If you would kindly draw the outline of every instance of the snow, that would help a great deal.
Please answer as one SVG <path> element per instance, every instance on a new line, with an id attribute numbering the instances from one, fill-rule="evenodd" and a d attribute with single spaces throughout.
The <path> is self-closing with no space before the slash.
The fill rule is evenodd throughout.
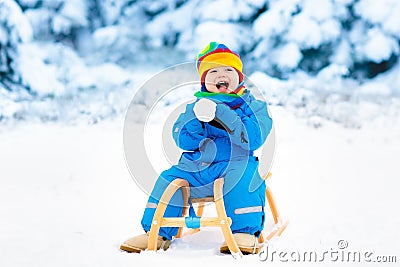
<path id="1" fill-rule="evenodd" d="M 248 32 L 244 26 L 238 27 L 232 23 L 227 22 L 207 21 L 200 24 L 196 27 L 192 37 L 197 40 L 195 44 L 190 46 L 194 48 L 194 51 L 199 51 L 203 48 L 212 40 L 216 42 L 220 42 L 225 44 L 233 50 L 236 51 L 240 50 L 239 44 L 240 44 L 239 40 L 249 38 Z"/>
<path id="2" fill-rule="evenodd" d="M 106 25 L 111 25 L 115 23 L 117 21 L 118 17 L 120 14 L 120 10 L 122 6 L 124 3 L 124 1 L 104 0 L 106 1 L 101 1 L 101 11 L 104 15 L 103 14 L 106 23 L 108 24 Z"/>
<path id="3" fill-rule="evenodd" d="M 369 40 L 365 45 L 363 49 L 365 56 L 372 61 L 379 63 L 384 60 L 388 60 L 391 55 L 399 53 L 399 47 L 396 41 L 391 37 L 386 36 L 380 32 L 376 29 L 372 29 L 367 32 L 367 37 Z"/>
<path id="4" fill-rule="evenodd" d="M 396 11 L 396 7 L 400 5 L 399 4 L 398 1 L 394 0 L 386 0 L 379 2 L 378 2 L 371 0 L 361 0 L 356 4 L 355 9 L 356 14 L 360 15 L 368 20 L 373 23 L 381 23 L 385 21 L 391 14 L 392 12 Z M 383 2 L 384 4 L 381 3 Z"/>
<path id="5" fill-rule="evenodd" d="M 293 41 L 299 44 L 301 49 L 317 48 L 321 45 L 322 39 L 322 34 L 319 26 L 317 22 L 309 18 L 305 14 L 301 14 L 294 17 L 292 26 L 289 31 L 288 36 L 287 35 L 288 40 Z"/>
<path id="6" fill-rule="evenodd" d="M 77 0 L 69 0 L 65 1 L 60 10 L 59 13 L 55 14 L 51 21 L 51 28 L 54 33 L 59 34 L 63 34 L 67 35 L 72 33 L 70 32 L 75 28 L 83 27 L 89 25 L 86 16 L 86 12 L 87 8 L 85 2 Z"/>
<path id="7" fill-rule="evenodd" d="M 251 82 L 255 84 L 255 86 L 261 90 L 265 93 L 265 97 L 271 105 L 282 106 L 286 101 L 288 94 L 284 91 L 294 87 L 293 83 L 289 81 L 285 82 L 275 78 L 268 76 L 261 72 L 254 72 L 249 78 Z M 264 88 L 267 86 L 269 88 Z"/>
<path id="8" fill-rule="evenodd" d="M 161 47 L 163 40 L 165 40 L 168 35 L 172 35 L 168 38 L 176 39 L 176 33 L 182 32 L 182 39 L 189 38 L 187 39 L 192 39 L 192 33 L 191 29 L 192 23 L 192 16 L 187 14 L 193 13 L 193 9 L 195 8 L 196 4 L 195 2 L 190 2 L 177 9 L 172 11 L 168 13 L 163 14 L 159 16 L 146 25 L 146 30 L 152 38 L 151 39 L 151 43 L 156 47 Z M 160 27 L 160 25 L 165 25 L 171 30 L 166 32 L 164 27 Z M 189 49 L 186 47 L 182 47 L 182 49 Z M 178 20 L 175 18 L 181 18 Z"/>
<path id="9" fill-rule="evenodd" d="M 4 27 L 3 24 L 13 29 L 9 37 L 7 38 L 10 44 L 16 44 L 20 42 L 29 42 L 32 38 L 32 29 L 27 19 L 23 14 L 21 9 L 14 1 L 10 0 L 4 0 L 0 2 L 0 27 Z M 8 44 L 3 41 L 7 39 L 2 37 L 2 44 Z"/>
<path id="10" fill-rule="evenodd" d="M 321 32 L 323 32 L 323 38 L 324 42 L 327 42 L 334 41 L 340 37 L 340 24 L 337 20 L 333 19 L 328 19 L 324 21 L 321 26 Z"/>
<path id="11" fill-rule="evenodd" d="M 218 21 L 227 22 L 231 20 L 239 20 L 239 15 L 240 9 L 236 7 L 237 3 L 234 3 L 237 1 L 230 0 L 226 1 L 219 0 L 215 1 L 204 1 L 199 5 L 207 6 L 207 8 L 199 8 L 195 9 L 199 13 L 195 15 L 202 21 L 212 20 L 216 19 Z M 222 12 L 227 11 L 229 12 Z"/>
<path id="12" fill-rule="evenodd" d="M 115 42 L 118 37 L 118 32 L 119 28 L 114 26 L 110 26 L 108 27 L 104 27 L 99 29 L 94 32 L 93 37 L 94 41 L 98 44 L 96 45 L 110 46 Z"/>
<path id="13" fill-rule="evenodd" d="M 119 251 L 119 244 L 126 239 L 141 232 L 140 221 L 147 197 L 135 184 L 129 174 L 124 162 L 122 138 L 122 117 L 92 126 L 67 126 L 59 124 L 39 124 L 29 123 L 0 131 L 0 163 L 2 161 L 0 195 L 2 222 L 0 229 L 0 265 L 5 267 L 38 265 L 43 266 L 145 266 L 163 263 L 168 266 L 201 266 L 206 262 L 210 266 L 233 265 L 242 266 L 264 266 L 270 261 L 262 262 L 258 255 L 247 256 L 237 261 L 227 255 L 219 254 L 218 249 L 223 240 L 222 234 L 218 229 L 204 228 L 201 232 L 173 242 L 169 250 L 155 253 L 130 254 Z M 371 123 L 361 129 L 347 129 L 324 120 L 324 127 L 319 128 L 309 127 L 304 119 L 299 119 L 280 107 L 271 106 L 271 112 L 275 122 L 277 137 L 277 147 L 272 171 L 273 176 L 269 184 L 282 214 L 290 223 L 283 235 L 270 244 L 269 249 L 280 251 L 320 251 L 336 249 L 338 240 L 347 240 L 350 251 L 370 251 L 377 255 L 397 255 L 400 247 L 398 226 L 400 222 L 400 215 L 394 211 L 399 200 L 396 158 L 400 147 L 400 130 L 398 120 L 381 119 L 385 121 L 384 127 Z M 154 166 L 163 161 L 164 154 L 155 152 L 152 157 Z M 155 137 L 162 124 L 152 124 L 149 138 Z M 206 207 L 206 214 L 213 217 L 213 207 Z M 162 147 L 152 145 L 151 150 L 162 151 Z M 272 220 L 269 214 L 267 220 L 269 226 Z M 353 266 L 345 262 L 339 266 Z"/>
<path id="14" fill-rule="evenodd" d="M 296 3 L 292 1 L 282 2 L 278 1 L 271 4 L 272 8 L 258 17 L 253 24 L 253 30 L 257 38 L 258 37 L 276 35 L 284 32 L 289 22 L 291 13 L 295 10 Z M 287 3 L 292 3 L 291 6 Z M 284 2 L 287 5 L 283 5 Z"/>
<path id="15" fill-rule="evenodd" d="M 61 9 L 60 14 L 68 18 L 73 21 L 79 25 L 86 26 L 88 22 L 86 17 L 86 13 L 87 7 L 85 2 L 78 0 L 69 0 L 64 3 L 64 4 Z"/>
<path id="16" fill-rule="evenodd" d="M 139 77 L 133 72 L 158 71 L 163 68 L 187 61 L 194 61 L 197 53 L 211 41 L 221 42 L 241 54 L 244 62 L 244 73 L 249 76 L 257 72 L 282 80 L 286 87 L 282 89 L 282 98 L 289 98 L 294 90 L 305 88 L 313 93 L 314 102 L 326 100 L 331 93 L 341 93 L 340 99 L 373 102 L 371 92 L 379 96 L 387 96 L 388 101 L 379 100 L 384 106 L 391 105 L 390 97 L 399 95 L 400 81 L 393 74 L 390 82 L 380 80 L 377 84 L 387 84 L 379 87 L 383 92 L 364 88 L 372 88 L 376 83 L 371 77 L 392 73 L 399 69 L 398 56 L 400 52 L 399 42 L 398 1 L 368 1 L 334 0 L 238 1 L 159 1 L 152 3 L 145 1 L 83 1 L 69 0 L 47 1 L 1 1 L 0 22 L 0 40 L 3 45 L 0 49 L 0 68 L 5 78 L 1 80 L 2 94 L 15 103 L 14 113 L 1 114 L 4 121 L 14 121 L 24 119 L 46 120 L 50 117 L 56 120 L 80 120 L 80 113 L 91 121 L 114 116 L 124 110 L 129 100 L 126 96 L 133 93 L 140 84 L 133 77 Z M 326 111 L 337 109 L 331 105 L 321 113 L 310 107 L 306 116 L 320 116 L 337 121 L 337 117 Z M 117 98 L 123 101 L 106 101 L 106 108 L 95 101 Z M 65 104 L 73 101 L 80 103 L 65 110 Z M 39 107 L 40 113 L 32 113 L 32 107 Z M 46 109 L 53 114 L 43 117 Z M 340 103 L 352 107 L 354 103 Z M 357 113 L 357 110 L 351 110 L 351 114 Z M 107 65 L 107 71 L 101 70 Z M 278 101 L 285 105 L 287 101 Z M 333 105 L 337 102 L 328 102 Z"/>
<path id="17" fill-rule="evenodd" d="M 20 0 L 17 2 L 21 3 L 19 4 L 25 7 L 34 7 L 37 3 L 38 2 L 40 1 L 38 0 Z"/>
<path id="18" fill-rule="evenodd" d="M 393 39 L 400 33 L 400 27 L 399 18 L 397 15 L 400 11 L 400 2 L 393 0 L 385 0 L 384 3 L 368 0 L 362 0 L 355 5 L 355 13 L 360 16 L 369 23 L 373 23 L 377 27 L 372 27 L 367 33 L 367 41 L 364 48 L 362 49 L 362 53 L 369 59 L 378 63 L 389 58 L 393 54 L 398 54 L 399 50 L 398 42 Z"/>
<path id="19" fill-rule="evenodd" d="M 3 116 L 7 117 L 11 117 L 17 112 L 19 108 L 18 105 L 6 96 L 3 94 L 0 95 L 0 100 L 2 104 L 0 107 L 0 118 Z"/>
<path id="20" fill-rule="evenodd" d="M 296 43 L 288 43 L 287 45 L 283 46 L 281 50 L 276 53 L 276 63 L 281 69 L 285 69 L 287 68 L 291 69 L 296 67 L 301 59 L 302 59 L 302 55 L 299 48 Z"/>
<path id="21" fill-rule="evenodd" d="M 400 11 L 400 6 L 397 1 L 396 3 L 397 5 L 392 7 L 392 11 L 388 18 L 382 23 L 382 26 L 385 31 L 394 36 L 399 36 L 400 32 L 400 19 L 398 15 Z"/>
<path id="22" fill-rule="evenodd" d="M 6 44 L 8 40 L 7 32 L 1 27 L 0 30 L 0 43 L 2 44 Z"/>
<path id="23" fill-rule="evenodd" d="M 348 240 L 350 249 L 369 250 L 386 255 L 398 253 L 400 216 L 394 211 L 399 200 L 396 161 L 400 143 L 400 46 L 400 2 L 396 0 L 302 0 L 188 1 L 72 0 L 0 0 L 0 213 L 0 266 L 118 266 L 167 264 L 176 266 L 191 265 L 266 265 L 256 256 L 249 256 L 236 263 L 231 257 L 218 254 L 218 249 L 223 237 L 218 229 L 206 229 L 198 234 L 174 241 L 170 250 L 158 253 L 130 254 L 120 252 L 117 247 L 125 239 L 141 232 L 139 221 L 147 198 L 132 179 L 124 162 L 122 138 L 123 118 L 131 99 L 148 80 L 165 68 L 187 61 L 193 62 L 198 52 L 211 41 L 221 42 L 242 55 L 247 86 L 252 90 L 257 87 L 266 98 L 274 115 L 278 144 L 270 184 L 283 215 L 290 220 L 290 225 L 282 237 L 271 243 L 269 248 L 285 250 L 330 250 L 336 248 L 339 240 Z M 167 79 L 145 92 L 138 103 L 145 109 L 151 106 L 152 114 L 147 118 L 136 117 L 132 123 L 147 120 L 144 143 L 157 173 L 179 158 L 179 153 L 166 155 L 162 148 L 165 143 L 165 122 L 175 116 L 176 110 L 193 97 L 198 87 L 188 84 L 160 96 L 162 86 L 176 86 L 175 76 L 167 73 Z M 185 75 L 198 78 L 194 68 Z"/>
<path id="24" fill-rule="evenodd" d="M 261 3 L 255 3 L 255 6 L 252 2 L 245 1 L 223 0 L 211 1 L 201 1 L 195 10 L 194 14 L 195 18 L 201 21 L 214 20 L 223 22 L 236 21 L 243 19 L 247 19 L 257 11 L 253 7 L 260 7 Z"/>
<path id="25" fill-rule="evenodd" d="M 358 93 L 362 93 L 360 94 L 375 96 L 379 94 L 379 95 L 388 97 L 391 93 L 391 91 L 387 84 L 379 82 L 373 82 L 360 86 Z"/>
<path id="26" fill-rule="evenodd" d="M 53 14 L 49 9 L 45 8 L 42 8 L 38 9 L 29 9 L 24 12 L 25 15 L 31 24 L 34 36 L 42 36 L 50 33 L 50 26 L 48 22 L 50 21 Z"/>
<path id="27" fill-rule="evenodd" d="M 302 13 L 314 20 L 318 22 L 322 22 L 332 17 L 333 13 L 333 5 L 332 1 L 328 0 L 305 0 L 303 6 L 303 11 Z"/>
<path id="28" fill-rule="evenodd" d="M 32 91 L 41 94 L 49 94 L 53 93 L 57 95 L 63 93 L 65 89 L 64 85 L 57 79 L 56 70 L 56 66 L 52 65 L 48 65 L 43 62 L 43 58 L 36 52 L 36 46 L 29 44 L 24 44 L 19 46 L 19 57 L 18 64 L 22 79 L 22 82 L 27 85 L 30 85 Z"/>
<path id="29" fill-rule="evenodd" d="M 351 66 L 351 55 L 350 57 L 351 51 L 351 46 L 348 40 L 342 40 L 338 45 L 336 48 L 336 49 L 331 57 L 332 63 L 340 65 L 349 66 Z"/>

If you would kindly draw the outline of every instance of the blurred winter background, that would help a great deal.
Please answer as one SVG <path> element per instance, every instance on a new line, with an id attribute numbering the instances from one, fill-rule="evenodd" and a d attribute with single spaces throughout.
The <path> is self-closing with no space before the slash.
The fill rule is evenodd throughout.
<path id="1" fill-rule="evenodd" d="M 319 127 L 324 119 L 336 122 L 346 127 L 362 127 L 364 121 L 376 120 L 380 117 L 397 117 L 400 110 L 400 48 L 400 2 L 396 0 L 242 0 L 162 0 L 158 1 L 142 0 L 0 0 L 0 124 L 33 121 L 39 122 L 58 121 L 69 124 L 78 122 L 95 123 L 108 118 L 118 117 L 124 113 L 135 91 L 145 80 L 166 67 L 194 60 L 197 53 L 210 41 L 220 41 L 240 53 L 244 62 L 244 73 L 257 84 L 273 106 L 281 106 L 298 116 L 305 118 L 312 126 Z"/>
<path id="2" fill-rule="evenodd" d="M 132 180 L 125 165 L 122 140 L 124 116 L 130 101 L 145 81 L 165 68 L 184 62 L 193 62 L 197 53 L 210 41 L 219 41 L 240 53 L 244 62 L 244 72 L 266 97 L 272 113 L 277 134 L 277 146 L 272 171 L 275 177 L 269 182 L 283 216 L 291 221 L 282 238 L 274 242 L 286 250 L 292 246 L 301 251 L 335 248 L 338 240 L 347 239 L 351 249 L 369 250 L 382 255 L 394 255 L 400 251 L 400 216 L 397 211 L 399 180 L 397 159 L 400 146 L 400 0 L 58 0 L 0 0 L 0 266 L 148 266 L 152 265 L 191 266 L 225 266 L 232 263 L 231 258 L 219 255 L 218 248 L 223 239 L 218 229 L 174 241 L 168 251 L 154 255 L 134 255 L 119 252 L 119 244 L 127 238 L 141 233 L 140 220 L 147 197 Z M 161 140 L 164 124 L 157 121 L 148 128 L 148 155 L 155 168 L 164 167 L 165 158 Z M 186 102 L 191 93 L 178 93 L 167 97 L 158 104 L 160 120 L 169 117 L 173 104 Z M 255 255 L 244 260 L 240 266 L 266 265 Z"/>

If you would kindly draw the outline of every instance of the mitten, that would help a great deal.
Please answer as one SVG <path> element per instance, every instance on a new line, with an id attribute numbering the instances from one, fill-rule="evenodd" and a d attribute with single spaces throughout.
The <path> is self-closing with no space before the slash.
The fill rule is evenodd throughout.
<path id="1" fill-rule="evenodd" d="M 218 103 L 217 106 L 215 114 L 215 119 L 226 128 L 227 131 L 231 133 L 232 132 L 240 125 L 241 125 L 241 121 L 239 117 L 234 110 L 233 110 L 228 106 L 227 105 L 222 103 Z"/>

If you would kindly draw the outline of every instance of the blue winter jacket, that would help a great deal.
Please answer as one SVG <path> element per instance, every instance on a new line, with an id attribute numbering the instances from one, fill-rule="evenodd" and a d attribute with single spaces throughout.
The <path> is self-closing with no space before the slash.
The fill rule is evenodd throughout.
<path id="1" fill-rule="evenodd" d="M 222 94 L 204 93 L 196 94 L 197 100 L 193 103 L 187 104 L 185 112 L 180 115 L 173 127 L 173 137 L 178 147 L 187 151 L 183 153 L 178 164 L 188 170 L 196 171 L 214 162 L 237 160 L 243 160 L 253 155 L 253 151 L 260 147 L 265 141 L 272 127 L 272 120 L 269 116 L 266 103 L 260 100 L 256 100 L 247 89 L 246 93 L 240 97 L 227 94 Z M 194 104 L 202 97 L 206 97 L 216 102 L 217 106 L 214 120 L 208 123 L 199 121 L 196 117 L 193 110 Z"/>

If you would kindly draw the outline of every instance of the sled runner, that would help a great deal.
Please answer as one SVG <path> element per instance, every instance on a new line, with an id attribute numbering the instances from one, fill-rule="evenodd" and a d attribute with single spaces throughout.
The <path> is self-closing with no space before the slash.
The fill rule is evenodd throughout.
<path id="1" fill-rule="evenodd" d="M 199 231 L 201 227 L 220 227 L 224 236 L 227 246 L 226 251 L 222 251 L 225 248 L 221 247 L 221 253 L 230 251 L 234 258 L 242 256 L 242 252 L 247 253 L 258 253 L 264 244 L 274 237 L 282 234 L 289 222 L 282 219 L 277 208 L 269 186 L 266 190 L 266 195 L 270 210 L 274 220 L 274 224 L 273 228 L 260 234 L 258 241 L 258 246 L 252 252 L 245 249 L 240 250 L 233 236 L 230 226 L 232 222 L 226 213 L 223 198 L 223 192 L 224 178 L 219 178 L 214 181 L 214 196 L 203 198 L 190 198 L 190 187 L 186 180 L 177 178 L 166 188 L 156 209 L 149 234 L 148 246 L 148 250 L 153 251 L 157 250 L 157 239 L 160 227 L 179 227 L 179 231 L 174 238 L 179 238 L 183 236 L 183 227 L 189 228 L 185 235 L 193 234 Z M 182 190 L 183 198 L 185 202 L 182 217 L 163 217 L 166 208 L 173 194 L 181 188 Z M 204 209 L 206 203 L 214 203 L 216 208 L 217 217 L 202 217 Z M 263 176 L 264 181 L 271 177 L 271 173 L 269 172 Z M 199 203 L 195 213 L 191 204 Z M 189 209 L 189 216 L 186 215 Z"/>

